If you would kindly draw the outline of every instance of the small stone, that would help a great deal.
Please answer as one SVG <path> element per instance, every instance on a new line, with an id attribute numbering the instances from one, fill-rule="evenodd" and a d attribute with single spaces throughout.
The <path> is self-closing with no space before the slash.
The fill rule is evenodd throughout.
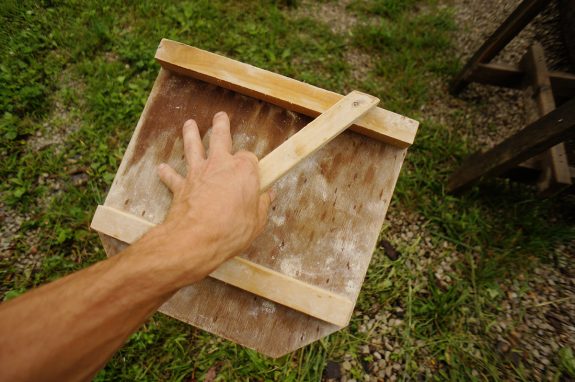
<path id="1" fill-rule="evenodd" d="M 369 354 L 370 352 L 369 346 L 367 345 L 365 345 L 361 347 L 361 353 L 364 354 Z"/>
<path id="2" fill-rule="evenodd" d="M 391 376 L 393 372 L 392 366 L 391 365 L 387 367 L 386 366 L 385 373 L 388 377 L 392 377 Z"/>
<path id="3" fill-rule="evenodd" d="M 343 369 L 346 371 L 347 371 L 351 370 L 351 365 L 349 361 L 344 361 L 342 365 Z"/>
<path id="4" fill-rule="evenodd" d="M 382 343 L 382 342 L 381 338 L 374 338 L 371 340 L 371 344 L 375 345 L 378 346 L 376 345 L 381 345 Z"/>
<path id="5" fill-rule="evenodd" d="M 392 370 L 399 371 L 401 370 L 401 365 L 398 363 L 394 363 L 392 367 L 394 369 Z"/>
<path id="6" fill-rule="evenodd" d="M 381 360 L 382 358 L 381 354 L 380 353 L 376 351 L 376 352 L 373 353 L 373 355 L 376 359 Z"/>
<path id="7" fill-rule="evenodd" d="M 324 371 L 324 378 L 327 379 L 339 380 L 341 379 L 341 375 L 340 366 L 339 364 L 333 361 L 328 361 L 326 367 Z"/>
<path id="8" fill-rule="evenodd" d="M 498 341 L 497 345 L 496 346 L 497 350 L 501 353 L 506 353 L 510 350 L 510 346 L 507 342 L 503 341 Z"/>

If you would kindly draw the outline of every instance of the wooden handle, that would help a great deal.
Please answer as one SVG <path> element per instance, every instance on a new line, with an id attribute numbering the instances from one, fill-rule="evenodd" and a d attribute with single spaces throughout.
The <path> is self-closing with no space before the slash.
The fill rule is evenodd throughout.
<path id="1" fill-rule="evenodd" d="M 292 168 L 333 139 L 354 123 L 360 117 L 379 103 L 379 99 L 370 95 L 356 91 L 352 91 L 325 112 L 311 122 L 265 157 L 259 163 L 261 192 L 267 190 L 273 183 L 284 175 Z"/>

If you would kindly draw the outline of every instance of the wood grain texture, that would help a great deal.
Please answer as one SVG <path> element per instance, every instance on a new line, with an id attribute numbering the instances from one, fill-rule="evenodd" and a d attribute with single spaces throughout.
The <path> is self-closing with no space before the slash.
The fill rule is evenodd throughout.
<path id="1" fill-rule="evenodd" d="M 156 53 L 156 59 L 164 68 L 177 73 L 195 78 L 280 106 L 285 109 L 313 117 L 317 116 L 323 113 L 343 97 L 336 93 L 240 62 L 209 52 L 167 39 L 162 39 Z M 350 129 L 370 137 L 401 147 L 407 147 L 413 143 L 419 122 L 381 108 L 375 108 L 358 120 Z"/>
<path id="2" fill-rule="evenodd" d="M 347 326 L 354 307 L 354 302 L 349 299 L 324 289 L 301 281 L 294 277 L 290 277 L 242 258 L 238 257 L 230 259 L 209 275 L 211 277 L 246 291 L 335 325 L 342 327 Z M 90 228 L 131 245 L 156 225 L 122 211 L 106 206 L 98 206 Z"/>
<path id="3" fill-rule="evenodd" d="M 532 97 L 537 105 L 537 114 L 539 118 L 554 110 L 556 106 L 543 48 L 540 43 L 535 42 L 528 50 L 522 60 L 523 69 L 528 73 L 528 79 L 532 88 Z M 549 197 L 557 194 L 571 186 L 571 180 L 568 161 L 564 143 L 561 142 L 539 155 L 539 159 L 542 165 L 542 175 L 537 184 L 540 195 Z"/>
<path id="4" fill-rule="evenodd" d="M 498 176 L 549 148 L 574 136 L 575 136 L 575 99 L 572 99 L 529 125 L 485 152 L 478 152 L 472 155 L 450 176 L 447 186 L 447 193 L 456 193 L 461 192 L 469 188 L 483 177 Z"/>
<path id="5" fill-rule="evenodd" d="M 350 132 L 344 132 L 333 141 L 298 165 L 274 185 L 277 197 L 272 206 L 268 223 L 263 233 L 241 257 L 265 267 L 356 301 L 405 155 L 406 150 Z M 171 200 L 171 194 L 156 176 L 155 167 L 165 161 L 180 172 L 185 173 L 181 129 L 185 119 L 194 118 L 198 123 L 202 137 L 206 134 L 214 113 L 224 109 L 230 116 L 235 149 L 247 149 L 262 158 L 308 123 L 310 118 L 202 81 L 161 70 L 105 202 L 109 206 L 156 223 L 163 221 Z M 336 331 L 340 328 L 208 277 L 201 282 L 182 289 L 161 307 L 161 311 L 173 317 L 273 357 L 281 356 Z M 101 234 L 107 254 L 112 255 L 122 250 L 126 244 Z"/>

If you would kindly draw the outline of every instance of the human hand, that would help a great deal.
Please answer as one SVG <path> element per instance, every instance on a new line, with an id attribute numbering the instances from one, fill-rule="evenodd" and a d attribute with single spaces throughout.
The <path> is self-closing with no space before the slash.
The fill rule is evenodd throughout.
<path id="1" fill-rule="evenodd" d="M 204 149 L 196 122 L 192 120 L 186 121 L 183 128 L 184 149 L 188 172 L 185 179 L 167 164 L 161 164 L 158 168 L 159 177 L 173 193 L 173 201 L 165 222 L 158 227 L 163 237 L 163 251 L 185 269 L 191 271 L 193 275 L 188 282 L 194 282 L 206 276 L 223 262 L 245 250 L 263 229 L 267 220 L 267 212 L 272 199 L 270 192 L 260 193 L 260 184 L 257 158 L 252 152 L 242 151 L 232 154 L 232 143 L 229 118 L 225 112 L 219 112 L 214 116 L 207 157 Z"/>

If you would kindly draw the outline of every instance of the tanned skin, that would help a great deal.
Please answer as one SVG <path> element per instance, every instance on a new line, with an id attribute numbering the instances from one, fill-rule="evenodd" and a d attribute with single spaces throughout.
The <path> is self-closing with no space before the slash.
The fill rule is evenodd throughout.
<path id="1" fill-rule="evenodd" d="M 202 279 L 223 262 L 245 250 L 262 230 L 266 222 L 272 195 L 259 192 L 258 158 L 253 154 L 243 151 L 232 154 L 232 142 L 228 115 L 221 111 L 214 116 L 208 155 L 204 150 L 196 122 L 188 119 L 183 128 L 183 139 L 188 172 L 184 178 L 166 164 L 160 165 L 157 173 L 173 194 L 173 201 L 165 222 L 151 230 L 135 243 L 119 254 L 73 274 L 41 287 L 0 305 L 0 380 L 13 381 L 78 381 L 91 379 L 127 339 L 169 298 L 179 289 Z"/>

